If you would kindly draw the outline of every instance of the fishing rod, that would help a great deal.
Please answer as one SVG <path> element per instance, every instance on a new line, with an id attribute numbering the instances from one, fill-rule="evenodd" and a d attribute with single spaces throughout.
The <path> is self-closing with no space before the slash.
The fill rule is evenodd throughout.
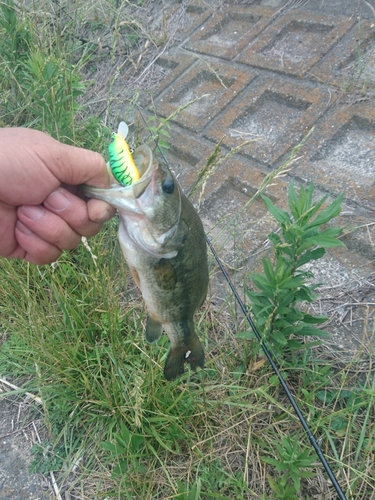
<path id="1" fill-rule="evenodd" d="M 297 404 L 287 384 L 283 378 L 268 349 L 264 343 L 259 332 L 250 315 L 227 272 L 217 254 L 209 238 L 206 236 L 207 243 L 223 275 L 231 289 L 245 317 L 249 323 L 262 349 L 278 378 L 298 418 L 318 456 L 332 483 L 338 494 L 338 498 L 341 500 L 347 500 L 345 495 L 342 490 L 323 453 L 310 429 Z"/>
<path id="2" fill-rule="evenodd" d="M 206 241 L 224 277 L 232 291 L 236 300 L 240 307 L 246 319 L 250 325 L 263 351 L 276 375 L 288 398 L 298 418 L 321 462 L 338 495 L 338 500 L 347 500 L 347 499 L 338 482 L 318 443 L 310 429 L 295 400 L 286 382 L 283 378 L 267 347 L 264 343 L 260 334 L 245 305 L 238 293 L 235 286 L 229 276 L 210 240 L 206 234 Z M 156 139 L 154 139 L 156 146 L 169 168 L 170 165 Z M 140 114 L 147 127 L 147 122 L 141 110 L 138 108 Z"/>

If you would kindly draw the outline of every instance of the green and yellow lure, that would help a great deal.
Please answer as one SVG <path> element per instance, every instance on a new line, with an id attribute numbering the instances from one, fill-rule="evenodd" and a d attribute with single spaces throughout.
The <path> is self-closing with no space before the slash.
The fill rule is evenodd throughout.
<path id="1" fill-rule="evenodd" d="M 111 137 L 111 141 L 108 147 L 109 157 L 109 164 L 113 175 L 119 183 L 125 186 L 129 186 L 140 179 L 140 174 L 135 164 L 128 144 L 125 139 L 128 133 L 128 127 L 125 122 L 120 122 L 117 133 L 113 133 Z"/>

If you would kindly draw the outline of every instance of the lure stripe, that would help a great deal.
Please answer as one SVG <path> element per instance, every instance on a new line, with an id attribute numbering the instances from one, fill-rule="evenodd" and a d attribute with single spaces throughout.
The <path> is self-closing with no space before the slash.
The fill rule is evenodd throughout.
<path id="1" fill-rule="evenodd" d="M 109 164 L 113 175 L 118 182 L 123 185 L 128 186 L 139 179 L 140 177 L 138 170 L 133 159 L 128 145 L 124 138 L 119 134 L 113 132 L 111 142 L 108 147 L 109 157 Z"/>

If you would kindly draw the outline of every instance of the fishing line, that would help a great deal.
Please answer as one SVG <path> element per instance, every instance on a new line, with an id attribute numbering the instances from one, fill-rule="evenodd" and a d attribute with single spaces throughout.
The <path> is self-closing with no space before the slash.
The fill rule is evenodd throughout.
<path id="1" fill-rule="evenodd" d="M 209 238 L 206 235 L 206 241 L 224 277 L 231 289 L 244 315 L 251 327 L 263 351 L 276 375 L 288 398 L 304 430 L 305 430 L 311 444 L 314 448 L 331 482 L 337 493 L 340 500 L 347 500 L 332 470 L 301 412 L 287 384 L 283 378 L 268 349 L 264 342 L 244 303 L 238 293 L 234 285 L 221 261 L 212 244 Z M 156 146 L 169 168 L 170 168 L 169 163 L 157 141 L 154 140 Z M 145 117 L 138 107 L 141 116 L 146 126 L 147 124 Z"/>

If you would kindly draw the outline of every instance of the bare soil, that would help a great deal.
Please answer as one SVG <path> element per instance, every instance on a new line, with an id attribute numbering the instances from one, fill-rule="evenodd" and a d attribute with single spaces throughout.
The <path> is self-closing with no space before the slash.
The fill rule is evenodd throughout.
<path id="1" fill-rule="evenodd" d="M 40 425 L 40 421 L 35 419 L 32 414 L 30 403 L 25 402 L 24 398 L 12 397 L 1 398 L 1 387 L 0 390 L 0 500 L 51 500 L 52 496 L 50 481 L 40 474 L 29 474 L 29 467 L 32 461 L 31 447 L 36 440 L 37 429 Z M 3 386 L 3 391 L 10 389 Z"/>

